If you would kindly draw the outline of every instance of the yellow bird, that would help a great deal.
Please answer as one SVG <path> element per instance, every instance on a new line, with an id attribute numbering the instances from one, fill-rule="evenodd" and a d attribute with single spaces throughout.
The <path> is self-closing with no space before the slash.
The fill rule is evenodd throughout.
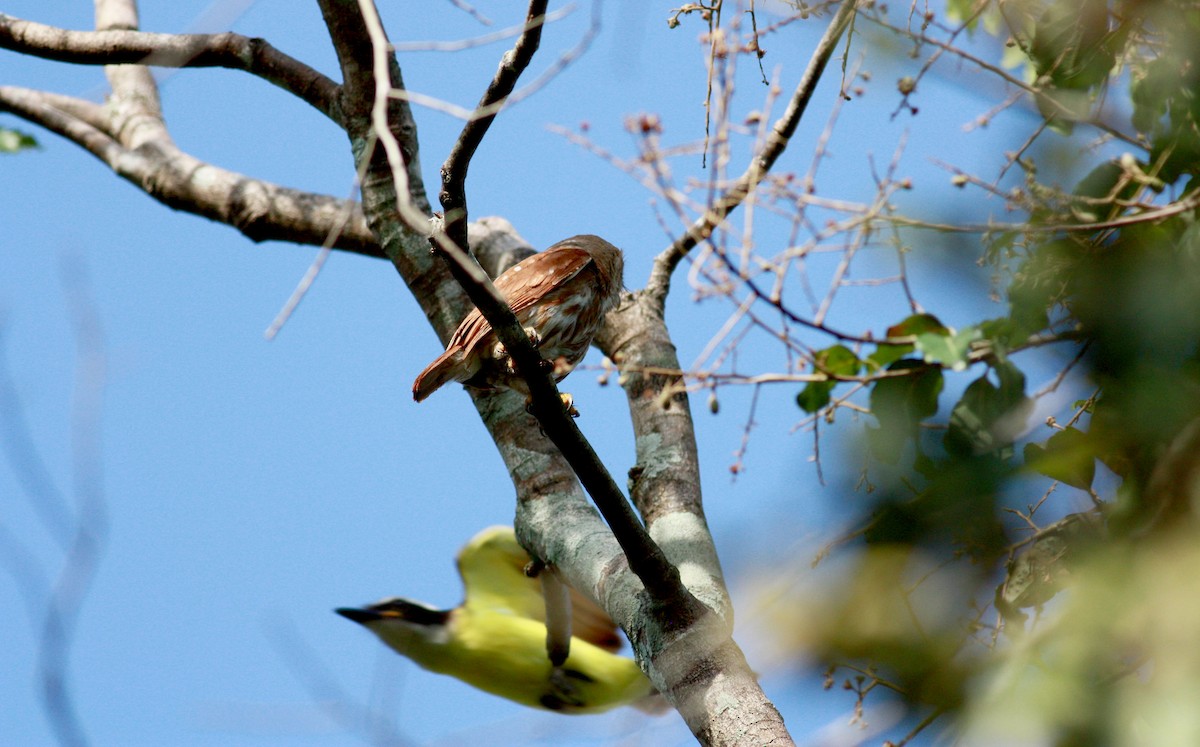
<path id="1" fill-rule="evenodd" d="M 456 562 L 464 587 L 464 601 L 459 607 L 443 611 L 408 599 L 390 598 L 364 608 L 339 608 L 335 612 L 370 629 L 388 646 L 427 670 L 453 676 L 479 689 L 531 707 L 575 714 L 601 712 L 621 705 L 633 705 L 652 712 L 661 710 L 664 702 L 633 660 L 614 653 L 622 645 L 614 624 L 599 607 L 572 589 L 572 634 L 569 656 L 559 668 L 553 666 L 547 652 L 545 604 L 540 581 L 525 574 L 530 557 L 517 541 L 512 528 L 498 526 L 482 530 L 461 549 Z"/>

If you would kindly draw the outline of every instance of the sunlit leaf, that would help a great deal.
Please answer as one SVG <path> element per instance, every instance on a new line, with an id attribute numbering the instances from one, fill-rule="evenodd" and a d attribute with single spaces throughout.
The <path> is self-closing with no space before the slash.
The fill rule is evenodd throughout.
<path id="1" fill-rule="evenodd" d="M 972 326 L 952 334 L 938 333 L 934 332 L 917 334 L 916 349 L 923 354 L 924 360 L 928 363 L 940 364 L 957 371 L 963 370 L 967 367 L 970 344 L 982 338 L 982 334 L 979 328 Z"/>
<path id="2" fill-rule="evenodd" d="M 888 338 L 894 338 L 914 336 L 925 333 L 939 333 L 946 334 L 949 330 L 936 317 L 930 314 L 917 314 L 908 317 L 899 323 L 888 328 L 886 333 Z"/>

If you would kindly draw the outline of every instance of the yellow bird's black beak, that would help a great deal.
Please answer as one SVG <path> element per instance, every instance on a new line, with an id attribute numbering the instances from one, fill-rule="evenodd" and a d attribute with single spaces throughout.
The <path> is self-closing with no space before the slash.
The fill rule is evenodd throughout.
<path id="1" fill-rule="evenodd" d="M 382 619 L 383 615 L 371 609 L 353 608 L 338 608 L 333 610 L 338 614 L 350 620 L 360 624 L 365 624 Z"/>
<path id="2" fill-rule="evenodd" d="M 363 625 L 385 620 L 400 620 L 415 625 L 437 626 L 447 624 L 451 611 L 434 609 L 422 604 L 399 598 L 393 598 L 362 608 L 337 608 L 334 612 L 348 619 Z"/>

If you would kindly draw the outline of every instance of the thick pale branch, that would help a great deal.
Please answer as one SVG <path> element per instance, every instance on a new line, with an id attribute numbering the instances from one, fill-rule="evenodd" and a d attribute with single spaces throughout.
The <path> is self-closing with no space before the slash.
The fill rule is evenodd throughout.
<path id="1" fill-rule="evenodd" d="M 596 343 L 611 360 L 617 361 L 621 371 L 621 384 L 627 395 L 635 438 L 637 463 L 629 472 L 630 496 L 644 520 L 651 535 L 678 569 L 687 588 L 732 627 L 733 614 L 718 558 L 704 514 L 701 493 L 699 459 L 688 395 L 674 346 L 660 312 L 643 291 L 632 294 L 617 311 L 610 314 Z"/>
<path id="2" fill-rule="evenodd" d="M 181 68 L 218 67 L 245 71 L 269 82 L 305 101 L 336 123 L 341 124 L 337 83 L 305 64 L 281 52 L 263 39 L 247 37 L 230 32 L 215 34 L 163 34 L 121 29 L 90 31 L 69 30 L 17 18 L 0 13 L 0 47 L 41 58 L 76 64 L 95 65 L 129 64 Z"/>
<path id="3" fill-rule="evenodd" d="M 207 164 L 181 151 L 171 143 L 151 141 L 134 149 L 127 148 L 97 126 L 103 123 L 103 108 L 89 102 L 15 87 L 0 87 L 0 111 L 7 111 L 46 128 L 85 148 L 125 179 L 168 206 L 231 225 L 255 241 L 277 240 L 319 245 L 343 222 L 344 215 L 350 214 L 335 245 L 339 249 L 376 257 L 383 256 L 357 205 L 327 196 L 290 189 Z"/>
<path id="4" fill-rule="evenodd" d="M 775 122 L 763 148 L 753 159 L 745 171 L 682 236 L 656 258 L 646 289 L 650 297 L 660 305 L 664 304 L 670 285 L 671 275 L 678 264 L 696 244 L 705 239 L 735 209 L 739 206 L 767 175 L 788 144 L 844 31 L 854 14 L 858 0 L 843 0 L 818 44 L 783 116 Z"/>

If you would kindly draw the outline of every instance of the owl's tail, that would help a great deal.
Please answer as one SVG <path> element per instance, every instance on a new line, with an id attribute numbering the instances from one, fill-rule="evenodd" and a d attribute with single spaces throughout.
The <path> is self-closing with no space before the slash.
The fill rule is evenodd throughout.
<path id="1" fill-rule="evenodd" d="M 420 402 L 424 400 L 443 385 L 457 377 L 460 362 L 463 354 L 458 350 L 448 350 L 436 359 L 418 375 L 413 384 L 413 397 L 415 401 Z"/>

